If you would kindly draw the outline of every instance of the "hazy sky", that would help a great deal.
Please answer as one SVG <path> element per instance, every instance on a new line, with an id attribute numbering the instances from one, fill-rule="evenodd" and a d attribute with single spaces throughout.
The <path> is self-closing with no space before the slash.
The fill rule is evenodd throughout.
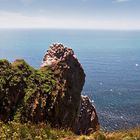
<path id="1" fill-rule="evenodd" d="M 89 28 L 96 29 L 140 29 L 140 0 L 0 0 L 0 28 L 86 28 L 91 29 Z"/>

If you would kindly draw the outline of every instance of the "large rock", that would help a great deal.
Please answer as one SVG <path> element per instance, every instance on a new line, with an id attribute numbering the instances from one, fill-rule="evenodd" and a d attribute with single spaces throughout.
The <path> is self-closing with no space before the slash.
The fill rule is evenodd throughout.
<path id="1" fill-rule="evenodd" d="M 82 91 L 85 80 L 85 74 L 81 65 L 78 60 L 74 54 L 73 50 L 69 48 L 64 47 L 62 44 L 55 44 L 53 45 L 52 45 L 45 55 L 43 61 L 42 67 L 49 67 L 52 71 L 53 69 L 57 82 L 56 89 L 54 90 L 54 94 L 56 94 L 56 101 L 52 110 L 49 115 L 50 121 L 54 126 L 63 127 L 67 127 L 72 128 L 74 124 L 78 113 L 80 102 L 81 91 Z"/>
<path id="2" fill-rule="evenodd" d="M 81 96 L 81 100 L 79 113 L 76 120 L 74 130 L 75 133 L 80 134 L 88 134 L 98 130 L 99 128 L 99 123 L 97 114 L 95 108 L 92 104 L 92 103 L 88 97 L 86 96 Z"/>
<path id="3" fill-rule="evenodd" d="M 23 101 L 23 99 L 26 93 L 25 92 L 26 87 L 27 89 L 27 84 L 26 79 L 31 75 L 32 71 L 30 68 L 30 66 L 23 60 L 17 60 L 12 64 L 10 63 L 6 60 L 0 60 L 0 120 L 6 122 L 13 119 L 14 115 L 18 105 L 22 103 Z"/>

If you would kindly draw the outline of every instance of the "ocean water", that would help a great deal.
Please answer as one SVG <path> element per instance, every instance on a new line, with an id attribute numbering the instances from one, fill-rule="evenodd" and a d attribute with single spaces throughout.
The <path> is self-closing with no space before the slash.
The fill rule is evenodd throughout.
<path id="1" fill-rule="evenodd" d="M 25 59 L 29 64 L 36 68 L 40 67 L 42 59 L 49 45 L 56 42 L 63 43 L 65 46 L 70 47 L 74 50 L 76 55 L 81 63 L 85 71 L 86 75 L 86 81 L 83 90 L 82 94 L 90 96 L 91 99 L 96 107 L 100 122 L 103 129 L 110 131 L 136 127 L 140 125 L 140 31 L 109 31 L 87 30 L 65 30 L 29 29 L 20 29 L 16 30 L 0 29 L 0 59 L 5 58 L 12 62 L 16 59 L 19 58 Z"/>

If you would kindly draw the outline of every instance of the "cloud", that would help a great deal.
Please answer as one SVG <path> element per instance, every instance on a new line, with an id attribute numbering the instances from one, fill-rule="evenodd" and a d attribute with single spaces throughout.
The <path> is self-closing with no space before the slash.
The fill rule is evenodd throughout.
<path id="1" fill-rule="evenodd" d="M 28 5 L 32 3 L 32 0 L 20 0 L 23 4 Z"/>
<path id="2" fill-rule="evenodd" d="M 3 28 L 31 28 L 31 27 L 35 28 L 40 27 L 44 27 L 49 24 L 49 22 L 47 18 L 45 17 L 29 16 L 22 15 L 21 13 L 12 12 L 8 12 L 0 11 L 0 27 Z"/>
<path id="3" fill-rule="evenodd" d="M 56 18 L 45 16 L 29 16 L 23 15 L 20 13 L 12 12 L 8 12 L 0 11 L 0 28 L 57 28 L 82 29 L 95 29 L 118 30 L 135 30 L 139 29 L 140 31 L 140 20 L 138 19 L 132 19 L 134 20 L 128 19 L 102 19 L 104 18 L 96 19 L 90 19 L 67 17 L 59 18 L 61 17 Z"/>
<path id="4" fill-rule="evenodd" d="M 116 0 L 114 2 L 120 3 L 123 2 L 127 2 L 131 0 Z"/>
<path id="5" fill-rule="evenodd" d="M 82 2 L 87 2 L 89 0 L 82 0 Z"/>

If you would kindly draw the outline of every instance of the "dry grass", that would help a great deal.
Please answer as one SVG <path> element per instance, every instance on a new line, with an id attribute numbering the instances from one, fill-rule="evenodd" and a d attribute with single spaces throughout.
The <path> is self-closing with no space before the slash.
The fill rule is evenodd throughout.
<path id="1" fill-rule="evenodd" d="M 0 140 L 12 140 L 10 139 L 17 140 L 33 140 L 31 139 L 38 140 L 140 140 L 140 128 L 136 128 L 131 130 L 127 130 L 115 132 L 105 132 L 99 131 L 87 136 L 84 135 L 78 136 L 74 134 L 70 131 L 61 129 L 54 129 L 50 127 L 50 126 L 43 123 L 41 124 L 35 125 L 28 123 L 23 124 L 15 122 L 10 122 L 6 124 L 2 122 L 0 122 Z"/>

